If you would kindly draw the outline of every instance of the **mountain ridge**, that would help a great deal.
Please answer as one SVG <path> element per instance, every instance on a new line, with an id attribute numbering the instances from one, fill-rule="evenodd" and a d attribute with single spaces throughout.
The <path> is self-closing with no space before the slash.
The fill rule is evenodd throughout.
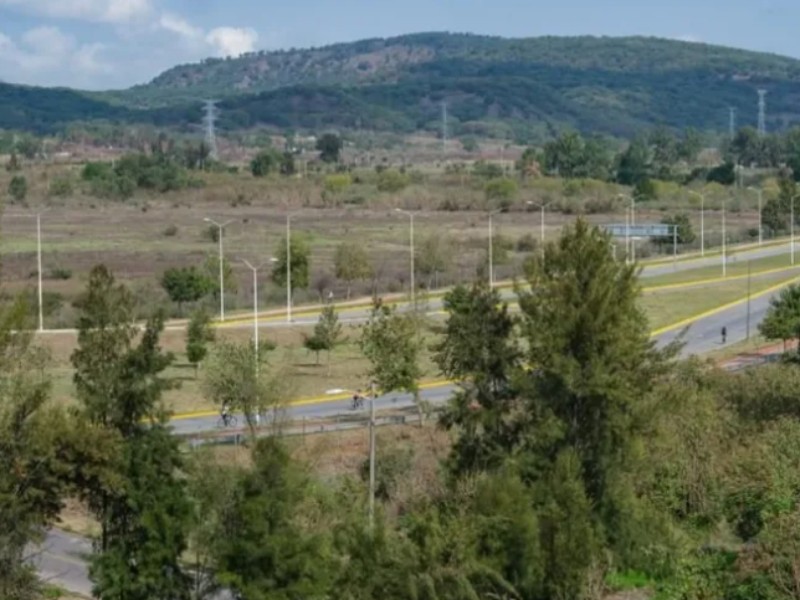
<path id="1" fill-rule="evenodd" d="M 755 124 L 758 87 L 768 89 L 768 125 L 778 130 L 800 122 L 800 60 L 778 55 L 707 44 L 641 36 L 619 37 L 596 36 L 512 38 L 431 32 L 334 44 L 315 48 L 257 52 L 230 59 L 211 59 L 166 70 L 147 84 L 120 91 L 88 93 L 71 90 L 46 90 L 23 94 L 0 87 L 0 108 L 11 108 L 18 121 L 45 131 L 72 121 L 96 117 L 119 122 L 146 122 L 171 127 L 186 127 L 199 119 L 199 100 L 210 97 L 220 99 L 221 129 L 233 130 L 264 126 L 283 129 L 365 129 L 400 132 L 439 131 L 442 104 L 447 102 L 451 135 L 482 135 L 536 142 L 564 129 L 626 137 L 656 126 L 721 131 L 727 130 L 729 107 L 737 108 L 741 124 Z M 0 127 L 10 128 L 9 119 L 0 116 Z M 68 109 L 57 113 L 58 96 Z M 81 104 L 81 97 L 100 104 Z"/>

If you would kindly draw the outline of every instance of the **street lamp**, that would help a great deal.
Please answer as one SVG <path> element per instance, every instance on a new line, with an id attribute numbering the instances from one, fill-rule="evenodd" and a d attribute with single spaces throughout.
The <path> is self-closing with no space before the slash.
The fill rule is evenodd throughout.
<path id="1" fill-rule="evenodd" d="M 253 335 L 254 348 L 255 366 L 256 377 L 258 375 L 259 355 L 259 330 L 258 307 L 258 271 L 267 263 L 263 263 L 257 266 L 253 266 L 248 260 L 241 259 L 244 264 L 252 271 L 253 279 L 253 326 L 254 330 Z M 271 257 L 270 262 L 277 262 L 277 259 Z"/>
<path id="2" fill-rule="evenodd" d="M 228 225 L 233 222 L 233 220 L 229 220 L 223 223 L 219 223 L 211 218 L 206 217 L 203 221 L 215 225 L 218 229 L 219 257 L 219 277 L 220 299 L 220 321 L 224 322 L 225 318 L 224 305 L 224 280 L 223 235 L 224 228 Z"/>
<path id="3" fill-rule="evenodd" d="M 372 532 L 375 523 L 374 522 L 376 458 L 375 429 L 376 424 L 375 419 L 375 409 L 376 391 L 375 384 L 373 381 L 370 385 L 370 406 L 369 429 L 369 484 L 368 507 L 368 517 L 369 527 Z M 329 395 L 336 395 L 353 390 L 333 389 L 326 392 Z"/>
<path id="4" fill-rule="evenodd" d="M 490 288 L 492 288 L 494 283 L 493 272 L 493 216 L 501 213 L 504 211 L 501 209 L 497 209 L 488 213 L 489 229 L 489 252 L 488 256 L 489 262 L 489 278 Z"/>
<path id="5" fill-rule="evenodd" d="M 291 258 L 291 219 L 294 214 L 287 214 L 286 219 L 286 276 L 287 298 L 287 323 L 292 323 L 292 281 Z"/>
<path id="6" fill-rule="evenodd" d="M 43 319 L 43 280 L 42 267 L 43 269 L 42 249 L 41 216 L 50 209 L 45 209 L 38 212 L 33 215 L 36 219 L 37 237 L 37 274 L 38 318 L 38 332 L 44 332 Z M 19 217 L 25 217 L 29 215 L 15 215 Z"/>
<path id="7" fill-rule="evenodd" d="M 704 211 L 705 195 L 696 191 L 690 190 L 688 194 L 693 194 L 699 197 L 701 201 L 701 257 L 704 257 L 705 253 L 704 228 Z"/>
<path id="8" fill-rule="evenodd" d="M 552 202 L 543 203 L 538 206 L 541 212 L 540 229 L 540 243 L 542 247 L 542 253 L 544 256 L 545 234 L 545 209 L 552 204 L 553 200 Z M 529 206 L 536 206 L 534 202 L 528 201 L 526 204 Z"/>
<path id="9" fill-rule="evenodd" d="M 795 263 L 795 236 L 794 231 L 795 227 L 794 208 L 794 202 L 797 197 L 800 197 L 800 194 L 792 196 L 790 210 L 790 242 L 791 264 L 794 265 Z"/>
<path id="10" fill-rule="evenodd" d="M 727 275 L 727 267 L 726 244 L 726 201 L 723 197 L 722 204 L 722 275 L 724 279 Z"/>
<path id="11" fill-rule="evenodd" d="M 410 277 L 411 301 L 413 309 L 416 310 L 416 300 L 415 277 L 415 259 L 414 236 L 414 220 L 416 213 L 402 209 L 396 207 L 395 212 L 403 214 L 409 217 L 410 225 Z"/>
<path id="12" fill-rule="evenodd" d="M 631 235 L 631 228 L 635 223 L 635 197 L 623 194 L 619 194 L 618 197 L 630 200 L 630 208 L 626 210 L 626 263 L 630 263 L 631 245 L 630 239 Z"/>
<path id="13" fill-rule="evenodd" d="M 756 192 L 758 195 L 758 209 L 759 221 L 758 230 L 759 246 L 762 245 L 763 241 L 762 212 L 762 203 L 763 191 L 761 188 L 747 187 L 748 190 Z"/>

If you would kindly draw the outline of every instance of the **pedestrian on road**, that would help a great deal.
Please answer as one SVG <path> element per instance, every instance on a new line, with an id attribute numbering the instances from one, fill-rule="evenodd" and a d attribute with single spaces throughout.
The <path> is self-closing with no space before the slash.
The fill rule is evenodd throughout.
<path id="1" fill-rule="evenodd" d="M 723 325 L 721 332 L 722 343 L 723 345 L 726 343 L 727 335 L 727 328 L 724 326 Z"/>

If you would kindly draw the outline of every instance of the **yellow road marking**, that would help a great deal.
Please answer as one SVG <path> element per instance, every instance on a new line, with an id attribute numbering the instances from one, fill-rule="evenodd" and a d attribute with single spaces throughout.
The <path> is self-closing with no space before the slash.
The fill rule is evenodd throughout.
<path id="1" fill-rule="evenodd" d="M 747 302 L 748 298 L 746 297 L 727 303 L 713 309 L 707 310 L 667 326 L 655 330 L 650 333 L 650 337 L 656 337 L 665 333 L 681 328 L 708 317 L 725 311 Z M 294 400 L 288 403 L 288 407 L 294 407 L 329 403 L 344 400 L 351 398 L 350 392 L 341 394 L 320 396 L 311 398 Z M 216 416 L 220 412 L 209 410 L 199 411 L 175 415 L 169 420 L 176 421 Z M 772 293 L 790 284 L 800 281 L 800 277 L 795 277 L 779 283 L 764 290 L 750 295 L 751 301 Z M 455 384 L 451 380 L 438 380 L 421 384 L 419 389 L 434 389 Z"/>

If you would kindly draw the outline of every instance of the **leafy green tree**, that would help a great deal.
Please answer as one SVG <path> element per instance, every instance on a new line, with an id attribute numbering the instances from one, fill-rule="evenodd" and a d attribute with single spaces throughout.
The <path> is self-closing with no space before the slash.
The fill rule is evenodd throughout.
<path id="1" fill-rule="evenodd" d="M 21 175 L 14 175 L 12 178 L 8 186 L 8 193 L 14 201 L 19 203 L 24 202 L 27 195 L 28 189 L 27 179 Z"/>
<path id="2" fill-rule="evenodd" d="M 659 127 L 652 131 L 649 136 L 649 143 L 652 149 L 652 166 L 654 176 L 659 179 L 666 180 L 671 179 L 673 169 L 679 158 L 678 143 L 675 137 L 669 130 L 664 127 Z"/>
<path id="3" fill-rule="evenodd" d="M 280 167 L 280 171 L 281 175 L 288 176 L 295 175 L 297 171 L 295 162 L 294 153 L 287 151 L 282 154 L 281 158 Z"/>
<path id="4" fill-rule="evenodd" d="M 585 143 L 583 138 L 578 132 L 569 132 L 563 134 L 556 139 L 544 145 L 543 156 L 544 165 L 549 173 L 568 178 L 576 177 L 583 166 Z"/>
<path id="5" fill-rule="evenodd" d="M 428 289 L 433 289 L 438 286 L 438 279 L 439 275 L 446 272 L 452 263 L 454 251 L 453 241 L 448 236 L 433 234 L 423 239 L 416 252 L 415 261 L 415 265 L 418 272 L 422 275 L 428 278 Z"/>
<path id="6" fill-rule="evenodd" d="M 324 180 L 324 189 L 325 193 L 337 196 L 341 194 L 349 188 L 352 184 L 352 176 L 348 173 L 333 173 L 326 176 Z"/>
<path id="7" fill-rule="evenodd" d="M 328 367 L 330 375 L 330 353 L 342 340 L 342 326 L 339 322 L 335 308 L 332 304 L 328 304 L 323 309 L 311 336 L 305 336 L 304 344 L 307 349 L 316 353 L 317 364 L 319 364 L 319 355 L 321 351 L 326 351 L 328 356 Z"/>
<path id="8" fill-rule="evenodd" d="M 795 284 L 783 289 L 777 297 L 773 297 L 770 301 L 770 306 L 764 319 L 759 326 L 760 333 L 768 340 L 781 340 L 785 343 L 789 339 L 800 339 L 800 285 Z"/>
<path id="9" fill-rule="evenodd" d="M 209 253 L 206 258 L 202 266 L 202 272 L 209 283 L 209 288 L 215 299 L 219 300 L 220 287 L 219 280 L 220 275 L 219 262 L 219 258 L 217 253 Z M 235 294 L 238 289 L 238 281 L 236 277 L 232 266 L 227 258 L 223 258 L 223 283 L 226 294 Z M 213 226 L 214 235 L 218 235 L 218 228 Z"/>
<path id="10" fill-rule="evenodd" d="M 408 186 L 410 181 L 408 176 L 406 174 L 394 169 L 387 169 L 380 172 L 378 175 L 377 187 L 380 192 L 395 193 L 400 192 Z"/>
<path id="11" fill-rule="evenodd" d="M 27 159 L 32 160 L 36 158 L 42 151 L 42 144 L 41 140 L 31 135 L 23 135 L 18 138 L 15 145 L 15 151 L 17 152 Z"/>
<path id="12" fill-rule="evenodd" d="M 645 201 L 652 201 L 658 199 L 658 191 L 654 182 L 650 178 L 645 178 L 638 181 L 634 187 L 633 194 L 638 200 Z"/>
<path id="13" fill-rule="evenodd" d="M 369 320 L 363 327 L 359 343 L 362 352 L 371 364 L 368 375 L 382 393 L 401 391 L 413 394 L 415 402 L 422 415 L 422 408 L 419 395 L 419 380 L 423 374 L 419 363 L 421 346 L 417 330 L 418 325 L 413 315 L 398 313 L 396 309 L 384 304 L 376 303 L 373 307 Z"/>
<path id="14" fill-rule="evenodd" d="M 682 137 L 678 140 L 676 149 L 678 158 L 688 163 L 692 163 L 696 161 L 699 154 L 703 150 L 704 140 L 702 134 L 693 128 L 688 128 L 683 133 Z"/>
<path id="15" fill-rule="evenodd" d="M 11 172 L 15 172 L 20 171 L 21 167 L 17 154 L 13 151 L 6 165 L 6 171 Z"/>
<path id="16" fill-rule="evenodd" d="M 280 598 L 324 598 L 335 594 L 331 586 L 336 570 L 328 552 L 329 543 L 324 536 L 303 526 L 303 507 L 307 506 L 312 489 L 307 474 L 296 464 L 292 464 L 289 454 L 277 437 L 258 439 L 253 455 L 254 468 L 243 477 L 233 497 L 216 546 L 217 576 L 220 582 L 241 597 L 251 600 L 268 600 Z"/>
<path id="17" fill-rule="evenodd" d="M 309 288 L 310 250 L 304 235 L 295 232 L 291 238 L 290 246 L 291 260 L 291 281 L 292 291 L 299 289 L 305 289 Z M 276 250 L 276 260 L 271 273 L 271 278 L 274 284 L 285 288 L 287 284 L 287 266 L 288 258 L 286 239 L 283 238 Z"/>
<path id="18" fill-rule="evenodd" d="M 67 492 L 68 474 L 80 468 L 70 463 L 68 454 L 64 452 L 66 415 L 47 406 L 50 390 L 50 381 L 46 374 L 47 355 L 33 345 L 33 336 L 27 332 L 33 329 L 28 306 L 20 299 L 0 305 L 0 597 L 10 600 L 38 600 L 44 591 L 28 558 L 32 546 L 42 541 L 47 529 L 56 522 Z"/>
<path id="19" fill-rule="evenodd" d="M 320 153 L 320 158 L 323 162 L 330 163 L 334 163 L 338 162 L 343 147 L 343 143 L 341 137 L 332 133 L 325 133 L 317 141 L 316 148 Z"/>
<path id="20" fill-rule="evenodd" d="M 255 416 L 278 406 L 283 399 L 283 392 L 278 380 L 266 371 L 266 353 L 275 347 L 271 345 L 260 347 L 257 355 L 251 343 L 240 344 L 222 341 L 216 344 L 204 366 L 204 374 L 201 385 L 205 397 L 219 406 L 227 406 L 232 410 L 242 412 L 251 428 L 255 425 Z"/>
<path id="21" fill-rule="evenodd" d="M 513 179 L 502 177 L 489 180 L 486 184 L 484 190 L 487 201 L 498 201 L 503 208 L 509 206 L 518 193 L 518 185 Z"/>
<path id="22" fill-rule="evenodd" d="M 519 291 L 522 322 L 528 363 L 535 366 L 536 372 L 525 392 L 524 428 L 531 437 L 518 433 L 522 445 L 532 444 L 531 451 L 535 456 L 555 456 L 568 449 L 574 450 L 580 460 L 580 470 L 587 496 L 598 511 L 612 510 L 615 502 L 611 487 L 616 473 L 626 468 L 625 460 L 639 434 L 637 415 L 644 411 L 643 399 L 652 390 L 657 377 L 670 369 L 670 359 L 677 350 L 673 345 L 658 352 L 651 343 L 647 320 L 638 302 L 639 288 L 635 267 L 615 261 L 609 252 L 609 236 L 580 218 L 574 226 L 567 229 L 558 244 L 546 246 L 544 256 L 535 256 L 525 267 L 530 291 Z"/>
<path id="23" fill-rule="evenodd" d="M 617 182 L 624 185 L 633 186 L 650 177 L 651 163 L 651 153 L 650 148 L 646 140 L 640 137 L 634 139 L 629 145 L 627 149 L 619 156 L 617 168 Z"/>
<path id="24" fill-rule="evenodd" d="M 369 279 L 372 275 L 373 270 L 370 262 L 370 258 L 369 254 L 362 243 L 354 240 L 351 240 L 340 243 L 337 247 L 334 254 L 334 264 L 336 277 L 347 284 L 346 298 L 350 300 L 352 283 L 356 281 L 365 280 Z"/>
<path id="25" fill-rule="evenodd" d="M 279 171 L 282 167 L 283 159 L 279 153 L 272 149 L 267 149 L 258 153 L 251 162 L 250 167 L 251 173 L 256 177 L 264 177 Z"/>
<path id="26" fill-rule="evenodd" d="M 660 223 L 677 227 L 677 242 L 680 244 L 691 244 L 696 238 L 695 234 L 692 227 L 689 215 L 685 213 L 681 213 L 664 217 Z M 670 245 L 674 242 L 672 234 L 658 240 L 660 244 Z"/>
<path id="27" fill-rule="evenodd" d="M 196 377 L 199 364 L 204 360 L 208 352 L 207 344 L 214 341 L 216 336 L 211 324 L 211 316 L 207 311 L 201 308 L 195 311 L 192 315 L 187 328 L 186 339 L 186 353 L 188 361 L 194 366 Z"/>
<path id="28" fill-rule="evenodd" d="M 169 296 L 172 301 L 178 304 L 179 313 L 183 315 L 183 304 L 186 302 L 196 302 L 208 294 L 212 287 L 212 283 L 204 273 L 193 266 L 186 268 L 171 268 L 164 272 L 161 281 L 162 286 Z"/>
<path id="29" fill-rule="evenodd" d="M 736 181 L 736 174 L 734 162 L 727 161 L 711 169 L 706 176 L 706 181 L 718 183 L 725 186 L 732 186 Z"/>
<path id="30" fill-rule="evenodd" d="M 94 583 L 94 593 L 100 597 L 140 599 L 187 597 L 190 582 L 178 561 L 186 548 L 189 508 L 178 473 L 182 465 L 177 441 L 169 432 L 160 396 L 173 384 L 162 376 L 174 357 L 162 352 L 159 342 L 164 323 L 162 314 L 149 318 L 141 335 L 133 319 L 134 305 L 131 293 L 122 285 L 117 285 L 110 271 L 102 265 L 91 270 L 86 290 L 78 299 L 78 346 L 73 353 L 74 380 L 81 413 L 90 423 L 106 429 L 119 437 L 120 447 L 114 479 L 92 481 L 84 493 L 101 526 L 101 537 L 90 564 L 90 574 Z"/>
<path id="31" fill-rule="evenodd" d="M 451 452 L 450 468 L 453 473 L 459 475 L 499 466 L 511 454 L 517 443 L 515 432 L 505 418 L 512 412 L 517 395 L 513 382 L 520 365 L 521 355 L 514 334 L 514 320 L 497 290 L 490 289 L 485 285 L 477 285 L 470 289 L 458 286 L 444 297 L 444 307 L 448 317 L 441 333 L 441 341 L 433 346 L 434 360 L 444 376 L 461 384 L 441 418 L 442 426 L 458 433 Z"/>

